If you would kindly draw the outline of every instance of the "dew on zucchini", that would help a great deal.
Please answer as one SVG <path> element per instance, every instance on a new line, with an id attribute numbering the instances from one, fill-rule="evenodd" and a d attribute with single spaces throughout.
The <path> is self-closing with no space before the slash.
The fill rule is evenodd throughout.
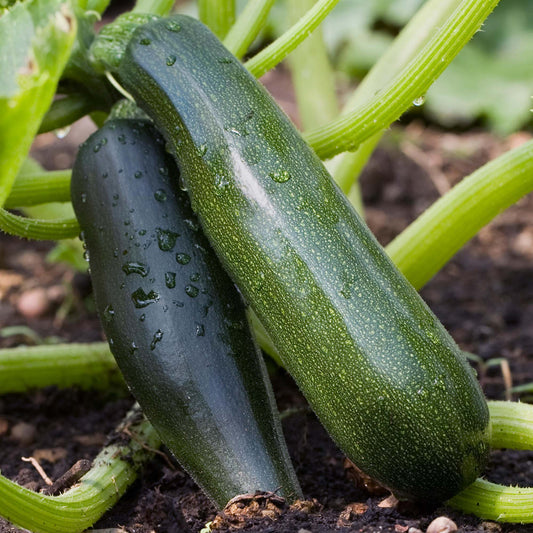
<path id="1" fill-rule="evenodd" d="M 188 264 L 191 260 L 191 256 L 185 253 L 177 253 L 176 256 L 176 260 L 179 264 L 184 265 Z"/>
<path id="2" fill-rule="evenodd" d="M 200 291 L 199 292 L 199 288 L 193 285 L 187 285 L 185 288 L 185 292 L 189 297 L 193 298 L 197 297 Z"/>
<path id="3" fill-rule="evenodd" d="M 165 275 L 165 281 L 166 287 L 171 289 L 176 287 L 176 273 L 174 272 L 166 272 Z"/>
<path id="4" fill-rule="evenodd" d="M 156 228 L 156 231 L 158 246 L 161 251 L 170 251 L 175 247 L 176 241 L 179 236 L 179 234 L 168 229 Z"/>
<path id="5" fill-rule="evenodd" d="M 167 194 L 165 190 L 163 189 L 157 189 L 154 193 L 154 198 L 159 202 L 164 202 L 167 198 Z"/>
<path id="6" fill-rule="evenodd" d="M 146 307 L 151 304 L 156 302 L 160 299 L 160 295 L 156 291 L 152 290 L 147 293 L 140 287 L 131 294 L 131 297 L 136 308 L 142 308 Z"/>
<path id="7" fill-rule="evenodd" d="M 122 269 L 126 275 L 137 274 L 143 277 L 147 276 L 150 270 L 148 266 L 144 264 L 139 262 L 131 261 L 123 264 Z"/>

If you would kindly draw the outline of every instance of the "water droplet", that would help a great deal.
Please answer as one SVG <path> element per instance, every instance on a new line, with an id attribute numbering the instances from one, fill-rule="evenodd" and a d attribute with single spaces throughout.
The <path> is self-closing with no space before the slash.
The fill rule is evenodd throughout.
<path id="1" fill-rule="evenodd" d="M 166 64 L 167 66 L 171 66 L 174 65 L 177 59 L 175 55 L 168 55 L 166 59 Z"/>
<path id="2" fill-rule="evenodd" d="M 288 171 L 284 170 L 280 170 L 282 171 L 277 171 L 269 173 L 269 177 L 273 180 L 278 183 L 284 183 L 288 181 L 291 177 Z"/>
<path id="3" fill-rule="evenodd" d="M 204 157 L 207 152 L 207 144 L 204 143 L 204 144 L 199 145 L 197 148 L 197 152 L 200 157 Z"/>
<path id="4" fill-rule="evenodd" d="M 143 312 L 139 318 L 139 321 L 144 322 L 146 317 L 146 316 Z"/>
<path id="5" fill-rule="evenodd" d="M 203 324 L 197 323 L 195 324 L 196 336 L 204 336 L 205 334 L 205 328 Z"/>
<path id="6" fill-rule="evenodd" d="M 161 251 L 170 251 L 175 247 L 176 241 L 179 236 L 179 234 L 170 230 L 166 230 L 159 228 L 156 229 L 157 239 L 158 245 Z"/>
<path id="7" fill-rule="evenodd" d="M 89 252 L 86 248 L 83 253 L 83 257 L 85 261 L 89 262 L 90 259 Z"/>
<path id="8" fill-rule="evenodd" d="M 191 258 L 188 254 L 184 253 L 177 253 L 176 256 L 176 260 L 179 264 L 184 265 L 188 264 L 190 262 Z"/>
<path id="9" fill-rule="evenodd" d="M 153 350 L 155 349 L 157 343 L 161 341 L 163 337 L 163 333 L 159 328 L 154 334 L 152 341 L 150 345 L 150 349 Z"/>
<path id="10" fill-rule="evenodd" d="M 221 192 L 225 190 L 229 185 L 229 181 L 225 176 L 218 174 L 215 177 L 215 185 L 217 188 L 217 192 Z"/>
<path id="11" fill-rule="evenodd" d="M 87 199 L 87 195 L 86 193 L 82 193 L 80 197 L 82 203 L 86 203 Z"/>
<path id="12" fill-rule="evenodd" d="M 178 186 L 181 191 L 185 192 L 187 191 L 187 187 L 181 174 L 178 178 Z"/>
<path id="13" fill-rule="evenodd" d="M 196 272 L 190 276 L 190 281 L 196 282 L 197 281 L 200 279 L 200 273 Z"/>
<path id="14" fill-rule="evenodd" d="M 225 56 L 227 57 L 222 57 L 218 58 L 218 62 L 224 64 L 229 64 L 233 63 L 233 59 L 230 57 L 229 57 Z"/>
<path id="15" fill-rule="evenodd" d="M 111 321 L 114 317 L 115 313 L 114 308 L 109 303 L 104 309 L 103 313 L 103 317 L 106 322 L 111 322 Z"/>
<path id="16" fill-rule="evenodd" d="M 193 219 L 185 219 L 184 221 L 186 225 L 190 227 L 193 231 L 197 231 L 200 229 L 200 225 L 199 222 Z"/>
<path id="17" fill-rule="evenodd" d="M 181 26 L 175 21 L 171 21 L 173 20 L 169 21 L 168 22 L 166 25 L 167 30 L 174 32 L 178 32 L 181 30 Z"/>
<path id="18" fill-rule="evenodd" d="M 175 288 L 176 284 L 176 273 L 172 272 L 166 272 L 165 275 L 165 283 L 168 288 Z"/>
<path id="19" fill-rule="evenodd" d="M 152 290 L 147 294 L 143 289 L 139 287 L 138 289 L 134 291 L 131 295 L 133 301 L 136 308 L 143 308 L 149 305 L 158 301 L 160 297 L 158 293 Z"/>
<path id="20" fill-rule="evenodd" d="M 159 174 L 163 176 L 168 176 L 168 168 L 166 167 L 160 167 L 158 170 Z"/>
<path id="21" fill-rule="evenodd" d="M 143 176 L 143 172 L 141 171 L 137 171 L 134 173 L 134 177 L 137 179 L 139 179 Z"/>
<path id="22" fill-rule="evenodd" d="M 422 106 L 425 102 L 425 95 L 423 95 L 418 97 L 413 100 L 413 105 L 417 107 L 418 107 Z"/>
<path id="23" fill-rule="evenodd" d="M 167 194 L 165 190 L 163 189 L 157 189 L 154 194 L 154 198 L 159 202 L 164 202 L 167 198 Z"/>
<path id="24" fill-rule="evenodd" d="M 149 38 L 145 37 L 144 37 L 140 39 L 139 43 L 142 45 L 149 45 L 151 44 L 151 40 Z"/>
<path id="25" fill-rule="evenodd" d="M 232 134 L 240 137 L 244 135 L 244 133 L 238 129 L 234 127 L 225 127 L 224 129 L 230 133 L 232 133 Z"/>
<path id="26" fill-rule="evenodd" d="M 130 345 L 130 349 L 129 351 L 130 355 L 132 355 L 136 352 L 138 348 L 135 342 L 133 340 Z"/>
<path id="27" fill-rule="evenodd" d="M 134 274 L 138 274 L 145 278 L 149 272 L 149 267 L 143 263 L 137 262 L 133 262 L 124 263 L 122 267 L 123 272 L 127 275 Z"/>
<path id="28" fill-rule="evenodd" d="M 65 127 L 56 129 L 55 131 L 54 129 L 54 135 L 59 139 L 64 139 L 69 133 L 71 129 L 70 125 Z"/>
<path id="29" fill-rule="evenodd" d="M 199 295 L 199 290 L 196 286 L 192 285 L 187 285 L 185 288 L 185 292 L 189 297 L 194 298 Z"/>
<path id="30" fill-rule="evenodd" d="M 106 179 L 108 177 L 108 173 L 107 172 L 103 172 L 105 173 L 102 173 L 102 178 Z"/>
<path id="31" fill-rule="evenodd" d="M 124 145 L 126 144 L 126 136 L 123 134 L 119 134 L 121 135 L 118 135 L 117 139 L 119 142 L 120 143 Z"/>

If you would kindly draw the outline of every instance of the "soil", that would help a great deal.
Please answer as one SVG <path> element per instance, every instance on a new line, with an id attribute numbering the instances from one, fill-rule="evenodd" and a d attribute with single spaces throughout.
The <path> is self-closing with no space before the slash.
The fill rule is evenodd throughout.
<path id="1" fill-rule="evenodd" d="M 491 399 L 519 398 L 510 391 L 511 386 L 533 382 L 533 198 L 530 194 L 487 226 L 422 290 L 422 295 L 462 348 L 479 355 L 486 364 L 476 367 L 485 393 Z M 283 509 L 278 519 L 252 518 L 240 524 L 242 531 L 262 533 L 390 532 L 403 533 L 413 527 L 424 531 L 435 516 L 448 515 L 465 532 L 500 531 L 504 533 L 533 531 L 533 526 L 499 525 L 458 513 L 449 508 L 428 509 L 383 506 L 387 495 L 376 495 L 356 486 L 347 475 L 344 458 L 314 417 L 289 376 L 279 370 L 272 376 L 280 410 L 296 409 L 296 413 L 284 418 L 283 425 L 290 450 L 306 499 L 315 502 L 306 507 Z M 530 137 L 524 133 L 502 140 L 483 132 L 446 133 L 413 121 L 408 127 L 395 128 L 372 158 L 362 178 L 367 222 L 384 245 L 449 187 L 489 159 Z M 35 491 L 46 487 L 40 475 L 21 457 L 36 457 L 50 478 L 56 480 L 78 460 L 94 458 L 108 434 L 131 406 L 132 398 L 118 392 L 46 389 L 0 397 L 0 467 L 2 474 Z M 103 339 L 91 302 L 90 281 L 86 274 L 75 274 L 66 266 L 45 260 L 52 244 L 23 241 L 0 235 L 0 329 L 1 348 L 40 341 L 85 342 Z M 215 509 L 178 465 L 171 468 L 164 459 L 156 455 L 118 504 L 104 515 L 93 528 L 134 533 L 196 533 L 217 515 Z M 494 451 L 486 476 L 494 482 L 533 486 L 533 452 Z M 33 152 L 48 167 L 65 167 L 71 164 L 72 149 L 88 133 L 84 122 L 56 149 L 57 140 L 52 136 L 41 136 Z M 32 292 L 40 294 L 37 308 L 21 304 Z M 0 519 L 0 532 L 20 531 Z M 23 325 L 31 329 L 10 331 L 6 327 Z"/>

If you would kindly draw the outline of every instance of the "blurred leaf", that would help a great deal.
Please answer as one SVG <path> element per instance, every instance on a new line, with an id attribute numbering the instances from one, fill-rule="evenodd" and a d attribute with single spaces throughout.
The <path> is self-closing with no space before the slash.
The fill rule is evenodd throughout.
<path id="1" fill-rule="evenodd" d="M 486 22 L 483 28 L 463 50 L 428 92 L 425 105 L 421 110 L 445 126 L 467 125 L 479 118 L 484 118 L 492 129 L 501 134 L 507 134 L 531 122 L 531 97 L 533 93 L 533 12 L 530 0 L 507 0 L 500 4 Z M 371 67 L 393 39 L 395 31 L 403 26 L 423 2 L 419 0 L 342 0 L 323 24 L 324 36 L 338 68 L 349 75 L 360 79 Z"/>
<path id="2" fill-rule="evenodd" d="M 76 22 L 69 3 L 59 0 L 31 0 L 17 4 L 0 17 L 0 98 L 0 207 L 4 203 L 20 167 L 29 150 L 42 118 L 51 103 L 59 78 L 69 56 L 76 32 Z"/>
<path id="3" fill-rule="evenodd" d="M 533 11 L 530 0 L 509 0 L 500 4 L 486 22 L 482 32 L 478 32 L 472 42 L 462 50 L 455 60 L 428 92 L 425 107 L 430 114 L 443 124 L 449 126 L 468 123 L 479 117 L 486 118 L 491 128 L 504 136 L 531 122 L 532 116 L 530 110 L 532 104 L 533 86 Z"/>

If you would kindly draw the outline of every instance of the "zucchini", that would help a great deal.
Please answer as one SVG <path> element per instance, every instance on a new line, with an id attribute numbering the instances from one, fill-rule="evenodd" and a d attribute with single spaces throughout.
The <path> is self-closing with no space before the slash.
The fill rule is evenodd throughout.
<path id="1" fill-rule="evenodd" d="M 250 334 L 242 300 L 211 249 L 190 207 L 187 195 L 177 187 L 178 171 L 170 155 L 165 152 L 163 140 L 148 120 L 114 119 L 109 121 L 80 147 L 72 174 L 72 200 L 87 250 L 98 312 L 112 352 L 133 394 L 169 449 L 213 501 L 221 508 L 235 495 L 256 491 L 278 491 L 290 501 L 302 494 L 289 459 L 263 360 Z"/>
<path id="2" fill-rule="evenodd" d="M 204 230 L 224 266 L 274 341 L 284 364 L 337 444 L 357 466 L 392 490 L 398 497 L 433 502 L 446 500 L 475 480 L 486 462 L 490 429 L 487 405 L 474 373 L 454 341 L 418 294 L 395 267 L 335 184 L 323 165 L 270 96 L 204 25 L 184 15 L 143 25 L 134 32 L 118 69 L 119 80 L 162 131 L 179 165 L 184 182 Z"/>

